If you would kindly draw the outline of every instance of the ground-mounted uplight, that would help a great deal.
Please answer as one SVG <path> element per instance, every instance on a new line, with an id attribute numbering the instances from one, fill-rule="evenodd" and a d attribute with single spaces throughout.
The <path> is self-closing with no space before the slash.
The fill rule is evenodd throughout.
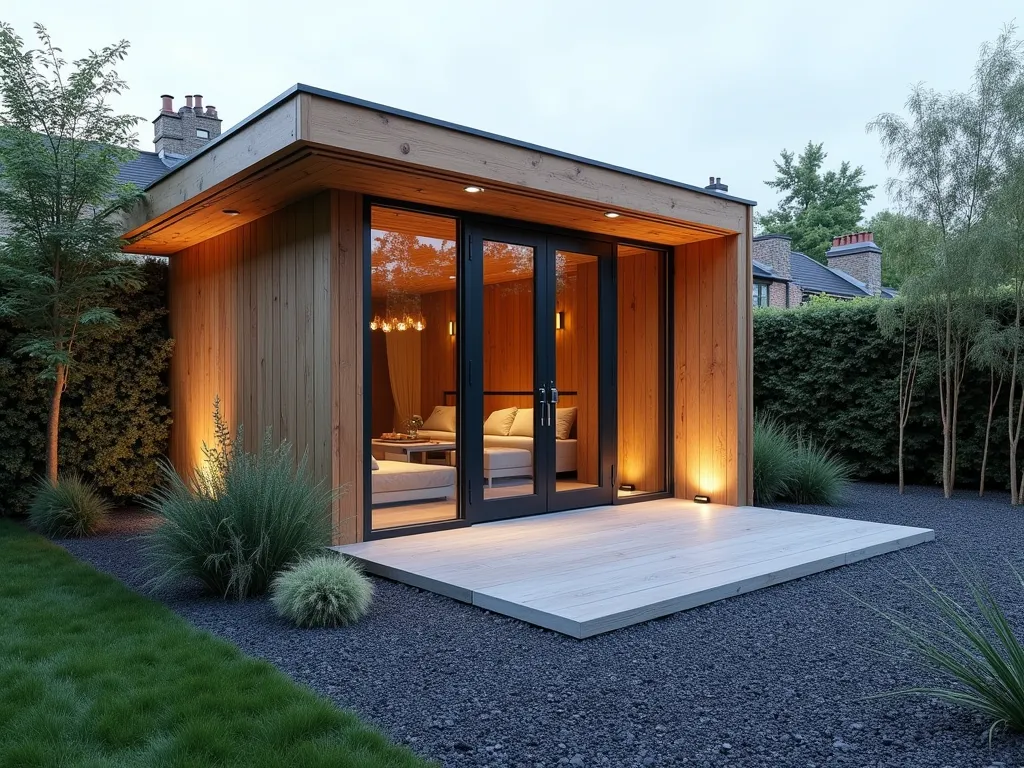
<path id="1" fill-rule="evenodd" d="M 469 185 L 464 187 L 464 191 L 468 193 L 474 194 L 479 193 L 486 191 L 482 187 L 474 185 Z"/>
<path id="2" fill-rule="evenodd" d="M 707 504 L 711 501 L 709 495 L 700 494 L 694 495 L 693 502 L 701 504 Z"/>
<path id="3" fill-rule="evenodd" d="M 619 491 L 626 492 L 635 492 L 636 488 L 635 484 L 631 483 L 624 483 L 619 485 Z"/>

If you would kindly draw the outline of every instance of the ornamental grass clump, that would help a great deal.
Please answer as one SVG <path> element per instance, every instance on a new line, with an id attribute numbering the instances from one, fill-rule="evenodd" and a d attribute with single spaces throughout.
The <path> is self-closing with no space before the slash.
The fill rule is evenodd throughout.
<path id="1" fill-rule="evenodd" d="M 990 742 L 995 731 L 1003 728 L 1024 733 L 1024 643 L 1020 628 L 1015 629 L 992 593 L 980 578 L 966 574 L 962 566 L 954 562 L 953 566 L 968 585 L 971 601 L 962 603 L 933 585 L 917 570 L 913 569 L 922 585 L 908 585 L 931 610 L 926 618 L 915 618 L 897 610 L 885 611 L 858 600 L 891 622 L 900 638 L 915 654 L 919 663 L 943 674 L 953 683 L 953 687 L 923 686 L 873 696 L 922 695 L 936 698 L 980 713 L 990 721 L 988 735 Z M 1024 578 L 1011 565 L 1010 569 L 1024 599 Z"/>
<path id="2" fill-rule="evenodd" d="M 240 599 L 265 593 L 274 577 L 285 568 L 317 553 L 330 543 L 332 491 L 313 481 L 305 456 L 295 463 L 291 445 L 286 440 L 275 446 L 269 429 L 255 453 L 242 450 L 242 429 L 238 428 L 234 441 L 222 418 L 218 400 L 214 403 L 215 447 L 203 446 L 204 463 L 187 479 L 165 464 L 166 484 L 151 495 L 146 505 L 164 519 L 148 536 L 146 548 L 151 587 L 160 589 L 194 577 L 210 592 L 225 597 Z"/>
<path id="3" fill-rule="evenodd" d="M 45 535 L 56 538 L 88 536 L 94 534 L 105 521 L 111 510 L 111 504 L 78 474 L 61 474 L 55 486 L 45 478 L 40 479 L 28 512 L 30 523 Z"/>
<path id="4" fill-rule="evenodd" d="M 271 601 L 280 616 L 301 627 L 337 627 L 354 623 L 368 611 L 372 598 L 372 585 L 355 563 L 340 555 L 320 555 L 301 562 L 278 575 L 273 582 L 271 590 Z"/>
<path id="5" fill-rule="evenodd" d="M 790 430 L 775 416 L 757 415 L 754 425 L 753 461 L 753 482 L 755 504 L 766 505 L 785 499 L 790 493 L 797 472 L 798 445 Z"/>
<path id="6" fill-rule="evenodd" d="M 848 464 L 835 456 L 827 449 L 818 445 L 812 440 L 800 437 L 797 441 L 793 470 L 788 497 L 797 503 L 806 504 L 835 505 L 841 501 L 849 485 L 852 474 L 852 470 Z"/>

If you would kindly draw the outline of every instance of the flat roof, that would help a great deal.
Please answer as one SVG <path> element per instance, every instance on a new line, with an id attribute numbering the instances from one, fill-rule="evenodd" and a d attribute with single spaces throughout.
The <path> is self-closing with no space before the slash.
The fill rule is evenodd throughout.
<path id="1" fill-rule="evenodd" d="M 147 189 L 174 175 L 178 171 L 248 124 L 256 120 L 282 102 L 299 93 L 304 93 L 428 124 L 530 150 L 664 184 L 709 196 L 749 206 L 757 205 L 754 201 L 730 195 L 658 176 L 637 171 L 488 132 L 372 102 L 300 83 L 297 83 L 211 141 L 198 151 L 146 187 Z"/>

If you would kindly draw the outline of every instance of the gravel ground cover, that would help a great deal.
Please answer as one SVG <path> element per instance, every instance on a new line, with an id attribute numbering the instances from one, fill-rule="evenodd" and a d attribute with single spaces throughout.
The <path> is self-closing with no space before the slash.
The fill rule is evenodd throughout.
<path id="1" fill-rule="evenodd" d="M 912 488 L 901 498 L 892 486 L 857 484 L 843 508 L 787 507 L 799 511 L 934 528 L 937 541 L 582 641 L 575 640 L 410 587 L 377 579 L 375 607 L 358 626 L 333 630 L 297 630 L 278 620 L 265 599 L 231 603 L 198 596 L 187 586 L 160 599 L 197 626 L 235 642 L 245 652 L 271 661 L 294 679 L 351 708 L 420 754 L 448 766 L 701 766 L 1013 768 L 1024 765 L 1024 737 L 999 733 L 989 746 L 984 721 L 932 699 L 899 697 L 865 700 L 865 696 L 944 680 L 912 664 L 883 621 L 855 602 L 848 592 L 878 606 L 919 612 L 919 602 L 893 576 L 910 577 L 911 565 L 940 587 L 963 591 L 948 556 L 970 563 L 984 575 L 1018 627 L 1024 628 L 1024 593 L 1012 580 L 1006 561 L 1024 565 L 1024 512 L 1011 508 L 1005 495 L 994 494 L 982 500 L 966 490 L 948 501 L 934 488 Z M 141 589 L 138 530 L 86 540 L 61 542 L 75 555 Z"/>

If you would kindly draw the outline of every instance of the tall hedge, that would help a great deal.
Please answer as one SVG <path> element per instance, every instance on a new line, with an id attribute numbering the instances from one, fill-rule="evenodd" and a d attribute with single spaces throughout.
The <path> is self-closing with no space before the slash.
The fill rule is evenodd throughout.
<path id="1" fill-rule="evenodd" d="M 62 404 L 59 462 L 62 470 L 76 470 L 96 483 L 100 490 L 119 501 L 129 501 L 137 495 L 148 492 L 160 479 L 156 460 L 166 453 L 171 420 L 168 399 L 167 377 L 172 346 L 166 320 L 167 266 L 153 259 L 144 264 L 144 288 L 140 291 L 115 297 L 112 303 L 120 319 L 120 324 L 80 343 Z M 50 397 L 47 383 L 39 381 L 40 365 L 14 351 L 18 328 L 0 321 L 0 515 L 23 512 L 34 478 L 43 473 L 45 465 L 45 429 Z"/>
<path id="2" fill-rule="evenodd" d="M 847 302 L 817 302 L 792 310 L 759 309 L 754 311 L 754 411 L 776 412 L 786 423 L 828 444 L 853 465 L 857 476 L 865 479 L 896 480 L 897 474 L 898 418 L 898 383 L 901 355 L 901 343 L 883 338 L 877 323 L 878 299 Z M 942 441 L 937 379 L 930 352 L 926 350 L 905 435 L 905 465 L 907 482 L 934 483 L 941 479 Z M 964 382 L 959 415 L 957 485 L 978 485 L 989 398 L 988 371 L 971 369 Z M 988 481 L 999 487 L 1008 486 L 1007 406 L 1005 385 L 995 411 L 987 470 Z"/>

